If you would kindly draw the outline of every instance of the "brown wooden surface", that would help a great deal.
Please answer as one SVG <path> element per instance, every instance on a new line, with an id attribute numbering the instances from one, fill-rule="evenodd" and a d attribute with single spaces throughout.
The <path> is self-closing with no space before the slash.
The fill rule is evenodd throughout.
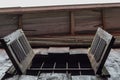
<path id="1" fill-rule="evenodd" d="M 31 38 L 35 37 L 40 38 L 44 37 L 63 36 L 73 35 L 74 36 L 86 36 L 86 34 L 89 35 L 94 35 L 98 27 L 102 27 L 103 28 L 107 31 L 114 35 L 119 36 L 120 36 L 120 15 L 119 17 L 120 11 L 120 4 L 118 3 L 114 4 L 100 4 L 82 5 L 78 5 L 60 6 L 37 7 L 19 8 L 21 7 L 15 8 L 4 8 L 0 9 L 0 37 L 2 37 L 9 34 L 19 28 L 22 28 L 27 36 L 31 37 Z"/>
<path id="2" fill-rule="evenodd" d="M 47 12 L 47 13 L 45 12 L 32 15 L 34 14 L 24 14 L 23 17 L 23 30 L 25 30 L 26 35 L 35 35 L 48 34 L 52 34 L 65 33 L 69 33 L 69 16 L 68 14 L 70 13 L 66 12 L 59 12 L 55 11 L 57 12 Z"/>
<path id="3" fill-rule="evenodd" d="M 46 35 L 52 36 L 55 35 L 69 35 L 73 34 L 76 35 L 91 34 L 95 34 L 97 27 L 102 27 L 106 30 L 114 34 L 117 33 L 117 36 L 120 32 L 120 22 L 119 24 L 120 15 L 119 17 L 120 10 L 119 6 L 118 8 L 106 8 L 98 9 L 100 8 L 87 9 L 69 10 L 71 11 L 65 10 L 67 11 L 58 11 L 60 10 L 51 11 L 53 10 L 49 11 L 33 13 L 15 14 L 0 14 L 0 22 L 1 20 L 0 27 L 0 37 L 4 37 L 3 36 L 8 34 L 19 28 L 22 28 L 27 36 L 34 36 L 40 37 Z"/>
<path id="4" fill-rule="evenodd" d="M 4 14 L 0 14 L 0 37 L 3 36 L 7 35 L 5 34 L 10 34 L 12 32 L 17 29 L 17 16 L 15 15 Z"/>
<path id="5" fill-rule="evenodd" d="M 70 11 L 69 15 L 70 13 L 70 31 L 71 35 L 74 35 L 75 33 L 75 23 L 74 12 Z"/>
<path id="6" fill-rule="evenodd" d="M 75 25 L 75 29 L 76 33 L 92 33 L 93 32 L 94 34 L 97 29 L 97 27 L 99 27 L 101 23 L 100 18 L 100 14 L 99 10 L 93 10 L 95 9 L 91 10 L 83 10 L 75 11 L 74 15 L 75 13 L 75 22 L 76 20 Z"/>
<path id="7" fill-rule="evenodd" d="M 101 25 L 104 30 L 106 27 L 106 25 L 105 18 L 106 20 L 105 15 L 105 9 L 101 9 Z"/>
<path id="8" fill-rule="evenodd" d="M 22 15 L 18 15 L 18 29 L 22 29 L 23 28 L 22 19 Z"/>
<path id="9" fill-rule="evenodd" d="M 110 32 L 120 32 L 120 25 L 119 18 L 120 20 L 120 15 L 117 14 L 120 13 L 120 9 L 118 8 L 112 8 L 110 9 L 105 9 L 105 15 L 106 21 L 105 19 L 106 25 L 106 30 Z"/>

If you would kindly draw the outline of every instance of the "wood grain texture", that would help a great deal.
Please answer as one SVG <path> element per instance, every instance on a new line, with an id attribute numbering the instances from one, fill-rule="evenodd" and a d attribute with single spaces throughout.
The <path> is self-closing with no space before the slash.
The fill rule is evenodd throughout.
<path id="1" fill-rule="evenodd" d="M 68 35 L 75 34 L 73 35 L 90 34 L 95 34 L 97 27 L 100 27 L 104 25 L 104 29 L 114 34 L 119 35 L 120 31 L 120 24 L 119 22 L 120 18 L 119 14 L 120 12 L 120 8 L 118 7 L 116 8 L 102 8 L 104 9 L 98 8 L 86 9 L 64 10 L 60 11 L 56 9 L 56 10 L 47 11 L 31 13 L 12 14 L 0 14 L 0 37 L 2 37 L 10 33 L 19 28 L 23 28 L 24 31 L 27 36 L 44 36 L 49 35 L 47 36 L 60 35 Z M 74 15 L 71 15 L 72 16 L 70 19 L 70 14 L 71 10 Z M 22 18 L 18 18 L 19 15 L 22 15 Z M 101 15 L 101 11 L 102 9 L 104 14 L 102 14 Z M 34 9 L 36 8 L 31 8 Z M 103 15 L 103 17 L 101 16 Z M 72 28 L 71 26 L 72 24 Z M 73 18 L 75 19 L 72 19 Z"/>
<path id="2" fill-rule="evenodd" d="M 119 12 L 120 14 L 120 8 L 112 8 L 110 9 L 106 9 L 105 11 L 105 15 L 106 21 L 105 19 L 106 25 L 106 29 L 111 32 L 116 32 L 114 31 L 120 32 L 120 17 Z"/>
<path id="3" fill-rule="evenodd" d="M 27 14 L 23 15 L 23 29 L 27 31 L 25 32 L 28 36 L 29 34 L 31 35 L 35 35 L 46 34 L 64 33 L 68 33 L 69 31 L 69 19 L 68 12 L 50 12 L 46 13 L 41 13 L 33 15 L 34 14 Z M 32 29 L 32 34 L 29 33 L 31 33 L 31 32 Z"/>
<path id="4" fill-rule="evenodd" d="M 0 14 L 0 37 L 4 36 L 12 32 L 17 29 L 17 16 L 15 15 L 4 14 Z"/>
<path id="5" fill-rule="evenodd" d="M 74 35 L 75 33 L 75 17 L 74 19 L 75 15 L 74 17 L 74 12 L 70 11 L 69 15 L 70 13 L 70 31 L 71 35 Z"/>
<path id="6" fill-rule="evenodd" d="M 97 28 L 98 27 L 99 27 L 101 23 L 100 18 L 100 12 L 96 10 L 79 10 L 81 11 L 76 11 L 75 14 L 75 18 L 76 24 L 75 22 L 76 28 L 75 29 L 77 33 L 82 33 L 83 31 L 87 31 L 85 32 L 90 31 L 94 31 L 95 32 Z"/>

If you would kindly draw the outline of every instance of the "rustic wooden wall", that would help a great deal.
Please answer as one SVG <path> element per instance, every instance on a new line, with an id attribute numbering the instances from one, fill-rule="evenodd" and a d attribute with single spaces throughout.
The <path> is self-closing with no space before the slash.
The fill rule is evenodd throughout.
<path id="1" fill-rule="evenodd" d="M 18 25 L 17 26 L 18 19 L 17 15 L 4 14 L 0 14 L 0 37 L 5 36 L 5 35 L 10 33 L 15 30 L 16 30 Z"/>
<path id="2" fill-rule="evenodd" d="M 44 37 L 50 37 L 63 35 L 66 36 L 71 36 L 82 35 L 81 37 L 83 37 L 83 35 L 90 35 L 92 36 L 92 38 L 98 27 L 101 27 L 109 32 L 114 35 L 118 37 L 120 34 L 120 7 L 116 7 L 118 8 L 96 8 L 86 9 L 68 10 L 57 10 L 51 11 L 53 10 L 47 11 L 32 12 L 22 13 L 7 13 L 1 14 L 0 12 L 0 37 L 2 37 L 8 34 L 9 34 L 17 29 L 22 28 L 27 36 L 32 38 L 35 37 L 39 38 Z M 89 42 L 89 44 L 92 40 L 92 39 L 84 38 L 80 38 L 83 39 Z M 117 38 L 118 41 L 116 42 L 120 43 L 120 38 Z M 36 39 L 29 39 L 33 41 L 35 40 L 36 42 Z M 37 41 L 40 41 L 40 39 L 37 39 Z M 71 40 L 73 38 L 72 36 Z M 43 43 L 42 41 L 41 43 Z M 84 41 L 83 43 L 85 43 Z M 38 44 L 37 42 L 36 44 Z"/>
<path id="3" fill-rule="evenodd" d="M 62 35 L 62 33 L 66 34 L 69 33 L 69 17 L 68 12 L 64 11 L 64 12 L 57 11 L 59 12 L 55 11 L 53 12 L 45 12 L 30 14 L 23 14 L 23 19 L 22 17 L 23 21 L 23 29 L 24 29 L 26 34 L 29 35 L 33 36 L 37 35 L 36 36 L 48 34 L 57 34 L 61 33 Z"/>
<path id="4" fill-rule="evenodd" d="M 105 29 L 113 34 L 115 34 L 119 35 L 120 31 L 120 8 L 97 8 L 95 9 L 88 9 L 72 10 L 68 10 L 56 11 L 58 10 L 51 11 L 35 12 L 23 13 L 17 14 L 19 13 L 13 14 L 0 14 L 0 37 L 2 37 L 10 33 L 19 28 L 22 28 L 27 36 L 37 36 L 42 37 L 45 35 L 73 35 L 90 34 L 95 33 L 97 27 L 101 27 Z"/>
<path id="5" fill-rule="evenodd" d="M 26 35 L 33 36 L 48 35 L 48 34 L 51 35 L 55 35 L 59 34 L 58 35 L 62 34 L 66 35 L 71 34 L 69 35 L 73 34 L 77 33 L 75 34 L 88 33 L 86 34 L 90 33 L 94 33 L 96 31 L 97 27 L 101 26 L 101 14 L 99 10 L 98 11 L 96 10 L 78 10 L 76 11 L 57 11 L 45 12 L 37 13 L 27 14 L 23 14 L 22 18 L 23 30 L 25 30 Z M 71 32 L 72 31 L 74 32 Z"/>
<path id="6" fill-rule="evenodd" d="M 101 14 L 99 10 L 93 10 L 95 9 L 91 10 L 82 10 L 76 11 L 74 12 L 75 20 L 75 29 L 76 33 L 80 33 L 78 34 L 83 33 L 94 33 L 96 31 L 97 27 L 99 27 L 101 24 Z"/>
<path id="7" fill-rule="evenodd" d="M 116 33 L 120 33 L 120 14 L 119 16 L 120 12 L 120 8 L 108 8 L 110 9 L 106 9 L 104 10 L 105 16 L 105 27 L 107 31 Z"/>

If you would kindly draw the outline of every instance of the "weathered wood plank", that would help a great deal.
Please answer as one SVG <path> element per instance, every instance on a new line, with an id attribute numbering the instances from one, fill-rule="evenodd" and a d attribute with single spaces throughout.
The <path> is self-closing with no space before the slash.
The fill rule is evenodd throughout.
<path id="1" fill-rule="evenodd" d="M 47 13 L 45 12 L 33 15 L 34 14 L 24 14 L 23 17 L 23 26 L 24 26 L 23 28 L 26 32 L 25 31 L 26 35 L 36 35 L 45 34 L 49 34 L 64 33 L 69 33 L 69 19 L 68 12 L 56 12 L 52 11 L 54 12 L 49 12 Z"/>
<path id="2" fill-rule="evenodd" d="M 69 15 L 70 13 L 70 31 L 71 35 L 74 35 L 75 33 L 75 23 L 74 12 L 70 11 Z"/>
<path id="3" fill-rule="evenodd" d="M 76 33 L 83 33 L 81 32 L 89 33 L 90 32 L 91 34 L 91 30 L 94 34 L 97 28 L 98 26 L 99 28 L 101 24 L 100 15 L 100 11 L 98 10 L 93 10 L 95 9 L 91 10 L 82 10 L 76 11 L 74 12 L 75 16 L 75 22 L 76 20 L 75 25 L 76 25 L 75 29 Z"/>
<path id="4" fill-rule="evenodd" d="M 120 20 L 120 15 L 117 15 L 120 13 L 120 9 L 118 8 L 107 8 L 109 9 L 105 9 L 105 17 L 104 15 L 105 19 L 106 27 L 105 27 L 107 31 L 111 32 L 111 33 L 113 32 L 116 33 L 114 32 L 119 33 L 120 31 L 120 25 L 119 18 Z"/>
<path id="5" fill-rule="evenodd" d="M 2 37 L 6 35 L 11 33 L 12 32 L 17 29 L 17 15 L 4 14 L 0 14 L 0 37 Z"/>
<path id="6" fill-rule="evenodd" d="M 18 15 L 18 29 L 22 29 L 23 25 L 22 22 L 23 18 L 22 20 L 22 15 Z"/>
<path id="7" fill-rule="evenodd" d="M 103 29 L 106 29 L 106 21 L 105 18 L 106 20 L 105 15 L 105 9 L 101 9 L 101 24 Z"/>
<path id="8" fill-rule="evenodd" d="M 48 53 L 69 53 L 69 47 L 51 47 L 48 49 Z"/>

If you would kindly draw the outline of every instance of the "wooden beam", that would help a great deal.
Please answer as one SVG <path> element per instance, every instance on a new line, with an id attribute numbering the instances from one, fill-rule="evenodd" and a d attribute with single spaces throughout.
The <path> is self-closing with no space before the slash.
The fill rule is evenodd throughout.
<path id="1" fill-rule="evenodd" d="M 74 10 L 85 9 L 89 9 L 104 8 L 111 8 L 109 7 L 114 8 L 120 7 L 120 3 L 107 3 L 99 4 L 101 3 L 97 4 L 86 4 L 82 5 L 84 4 L 80 5 L 66 5 L 52 6 L 48 6 L 42 7 L 44 6 L 40 7 L 39 6 L 37 7 L 21 7 L 7 8 L 0 8 L 0 12 L 1 14 L 4 13 L 9 13 L 13 14 L 14 13 L 19 13 L 17 14 L 22 13 L 33 13 L 43 11 L 50 11 L 61 10 L 65 11 L 65 10 L 69 11 L 67 10 Z"/>
<path id="2" fill-rule="evenodd" d="M 94 70 L 91 68 L 79 68 L 81 69 L 77 68 L 67 68 L 69 69 L 63 68 L 54 68 L 56 69 L 52 68 L 41 68 L 43 69 L 39 68 L 31 68 L 27 70 L 31 70 L 44 71 L 48 71 L 52 70 L 57 71 L 85 71 Z"/>
<path id="3" fill-rule="evenodd" d="M 70 11 L 69 15 L 70 13 L 70 33 L 71 35 L 75 35 L 75 23 L 74 12 Z"/>
<path id="4" fill-rule="evenodd" d="M 22 29 L 23 28 L 22 19 L 22 14 L 19 14 L 18 17 L 18 29 Z"/>
<path id="5" fill-rule="evenodd" d="M 103 9 L 101 9 L 101 24 L 103 29 L 105 29 L 106 26 L 105 21 L 105 10 Z"/>

